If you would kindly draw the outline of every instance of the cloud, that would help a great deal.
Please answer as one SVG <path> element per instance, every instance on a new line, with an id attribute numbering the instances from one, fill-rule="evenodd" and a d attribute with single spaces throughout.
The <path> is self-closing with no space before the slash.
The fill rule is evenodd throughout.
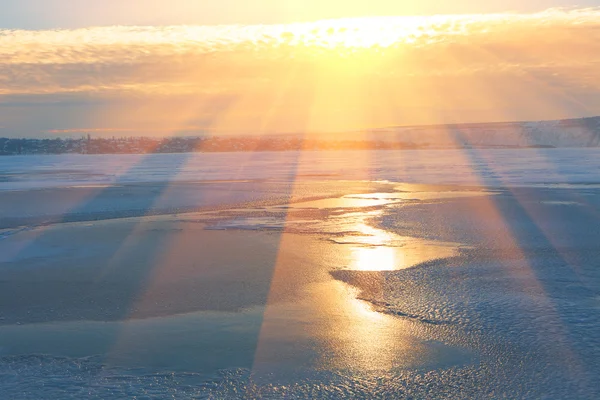
<path id="1" fill-rule="evenodd" d="M 15 108 L 43 103 L 58 104 L 66 97 L 93 107 L 99 100 L 104 108 L 122 101 L 154 104 L 150 109 L 157 110 L 161 107 L 191 107 L 192 119 L 203 120 L 208 106 L 214 99 L 235 98 L 235 104 L 228 104 L 219 119 L 238 118 L 238 125 L 250 123 L 264 130 L 266 114 L 270 120 L 279 119 L 272 129 L 289 124 L 304 128 L 303 119 L 341 121 L 344 114 L 367 108 L 390 107 L 385 118 L 381 110 L 368 112 L 379 115 L 355 125 L 401 123 L 392 113 L 399 109 L 457 110 L 461 119 L 482 109 L 492 118 L 551 117 L 553 112 L 557 114 L 600 112 L 600 9 L 554 9 L 534 14 L 498 14 L 419 17 L 389 17 L 333 20 L 283 25 L 223 26 L 104 27 L 69 30 L 0 30 L 0 105 L 9 103 L 19 96 L 28 100 Z M 356 96 L 373 98 L 367 104 L 347 99 Z M 134 119 L 120 116 L 119 121 L 134 124 Z M 274 116 L 273 107 L 288 117 Z M 187 121 L 178 121 L 167 126 L 187 125 Z M 11 127 L 20 121 L 12 117 Z"/>

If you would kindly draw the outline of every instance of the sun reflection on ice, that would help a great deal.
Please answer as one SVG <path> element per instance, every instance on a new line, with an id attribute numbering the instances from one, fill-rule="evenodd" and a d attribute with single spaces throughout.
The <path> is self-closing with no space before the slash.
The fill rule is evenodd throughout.
<path id="1" fill-rule="evenodd" d="M 412 237 L 402 236 L 393 233 L 370 225 L 367 220 L 380 216 L 382 211 L 359 212 L 341 216 L 340 219 L 346 218 L 344 230 L 352 233 L 331 240 L 340 245 L 340 249 L 344 248 L 349 261 L 346 269 L 364 271 L 390 271 L 410 268 L 422 263 L 438 259 L 453 257 L 458 254 L 459 244 L 435 241 Z"/>
<path id="2" fill-rule="evenodd" d="M 390 271 L 411 268 L 423 263 L 429 262 L 434 260 L 455 257 L 458 253 L 458 248 L 456 244 L 450 243 L 440 243 L 416 238 L 406 237 L 402 237 L 397 240 L 403 240 L 405 244 L 394 246 L 387 246 L 383 245 L 375 246 L 351 246 L 349 250 L 351 262 L 349 264 L 348 269 L 352 270 L 367 271 Z"/>
<path id="3" fill-rule="evenodd" d="M 390 271 L 398 269 L 396 266 L 397 264 L 397 255 L 399 255 L 396 249 L 388 247 L 356 247 L 351 250 L 353 258 L 353 263 L 350 269 L 366 271 Z"/>
<path id="4" fill-rule="evenodd" d="M 271 298 L 264 318 L 256 365 L 270 365 L 278 360 L 290 357 L 308 357 L 304 362 L 321 368 L 369 373 L 419 367 L 436 360 L 455 357 L 453 350 L 421 340 L 417 334 L 421 324 L 418 320 L 385 313 L 381 304 L 392 302 L 390 280 L 393 271 L 415 267 L 424 262 L 456 256 L 461 245 L 399 235 L 381 228 L 379 222 L 385 215 L 400 211 L 406 196 L 415 194 L 402 192 L 358 194 L 335 198 L 294 203 L 286 207 L 289 211 L 286 223 L 288 230 L 282 234 L 275 275 L 270 288 Z M 273 351 L 272 341 L 282 337 L 288 349 Z M 292 301 L 281 301 L 293 292 L 292 287 L 305 287 Z M 316 217 L 308 223 L 315 210 L 322 210 L 325 217 Z M 315 355 L 305 354 L 314 344 L 320 351 Z M 310 269 L 299 274 L 299 264 L 311 265 Z M 439 192 L 440 197 L 450 195 Z M 304 286 L 298 284 L 306 279 Z"/>
<path id="5" fill-rule="evenodd" d="M 316 330 L 315 335 L 323 338 L 329 350 L 321 361 L 326 368 L 340 368 L 361 371 L 388 371 L 394 368 L 411 367 L 419 365 L 421 357 L 426 357 L 427 349 L 421 342 L 409 334 L 409 322 L 375 311 L 370 304 L 359 299 L 359 293 L 354 289 L 348 287 L 342 283 L 334 281 L 327 289 L 316 295 L 320 305 L 319 312 L 323 313 L 324 317 L 318 319 L 324 324 L 312 327 Z"/>

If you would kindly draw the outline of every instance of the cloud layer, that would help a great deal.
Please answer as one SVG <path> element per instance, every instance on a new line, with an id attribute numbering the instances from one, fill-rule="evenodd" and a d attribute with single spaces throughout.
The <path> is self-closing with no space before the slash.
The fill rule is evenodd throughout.
<path id="1" fill-rule="evenodd" d="M 77 129 L 83 126 L 96 129 L 150 129 L 192 125 L 235 130 L 261 130 L 348 129 L 395 124 L 454 122 L 459 120 L 548 119 L 600 113 L 600 9 L 553 9 L 542 13 L 352 19 L 285 25 L 225 26 L 110 27 L 44 31 L 0 30 L 0 124 L 21 131 Z"/>

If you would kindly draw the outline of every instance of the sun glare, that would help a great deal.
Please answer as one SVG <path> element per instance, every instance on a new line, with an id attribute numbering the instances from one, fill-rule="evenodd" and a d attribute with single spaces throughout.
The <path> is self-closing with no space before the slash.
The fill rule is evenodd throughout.
<path id="1" fill-rule="evenodd" d="M 159 137 L 164 132 L 226 132 L 234 134 L 298 132 L 360 132 L 394 126 L 437 125 L 461 122 L 484 122 L 567 118 L 575 110 L 583 116 L 600 107 L 598 57 L 600 46 L 599 11 L 556 11 L 533 14 L 491 14 L 346 18 L 293 23 L 242 25 L 104 26 L 74 29 L 0 31 L 0 52 L 3 56 L 0 77 L 0 96 L 37 96 L 34 105 L 65 100 L 83 103 L 94 112 L 77 113 L 83 122 L 71 121 L 69 107 L 58 107 L 59 116 L 50 118 L 43 105 L 39 112 L 44 124 L 28 118 L 29 110 L 14 116 L 8 107 L 0 108 L 0 118 L 7 131 L 16 124 L 28 126 L 21 131 L 39 131 L 39 125 L 49 124 L 44 130 L 67 135 L 69 130 L 102 129 L 96 134 L 111 135 L 116 130 Z M 457 138 L 443 131 L 437 143 L 453 145 Z M 585 31 L 585 39 L 575 47 L 568 39 Z M 415 142 L 424 141 L 420 132 L 414 131 Z"/>
<path id="2" fill-rule="evenodd" d="M 398 269 L 396 265 L 397 262 L 396 257 L 399 253 L 394 248 L 390 247 L 376 246 L 378 247 L 356 247 L 353 252 L 354 260 L 354 265 L 352 265 L 352 269 L 363 271 L 390 271 Z"/>
<path id="3" fill-rule="evenodd" d="M 293 38 L 294 43 L 311 46 L 318 46 L 326 48 L 353 48 L 362 49 L 378 47 L 385 48 L 401 43 L 410 43 L 422 36 L 431 33 L 431 24 L 438 20 L 431 17 L 373 17 L 371 18 L 354 18 L 348 19 L 326 20 L 309 23 L 286 25 L 287 29 L 281 36 L 285 38 Z"/>

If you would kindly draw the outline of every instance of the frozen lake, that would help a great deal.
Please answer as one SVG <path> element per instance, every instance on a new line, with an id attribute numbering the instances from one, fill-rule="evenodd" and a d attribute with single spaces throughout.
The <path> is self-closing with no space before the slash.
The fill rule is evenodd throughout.
<path id="1" fill-rule="evenodd" d="M 63 398 L 332 398 L 506 398 L 597 399 L 600 395 L 600 248 L 600 150 L 506 150 L 192 154 L 133 156 L 50 156 L 0 157 L 0 392 L 12 399 Z"/>
<path id="2" fill-rule="evenodd" d="M 70 155 L 48 156 L 12 156 L 0 157 L 0 190 L 128 183 L 153 182 L 181 182 L 253 180 L 264 179 L 291 181 L 305 179 L 387 180 L 397 182 L 444 184 L 507 185 L 541 183 L 598 183 L 600 167 L 600 149 L 543 149 L 483 150 L 427 150 L 377 151 L 202 153 L 136 155 Z"/>

